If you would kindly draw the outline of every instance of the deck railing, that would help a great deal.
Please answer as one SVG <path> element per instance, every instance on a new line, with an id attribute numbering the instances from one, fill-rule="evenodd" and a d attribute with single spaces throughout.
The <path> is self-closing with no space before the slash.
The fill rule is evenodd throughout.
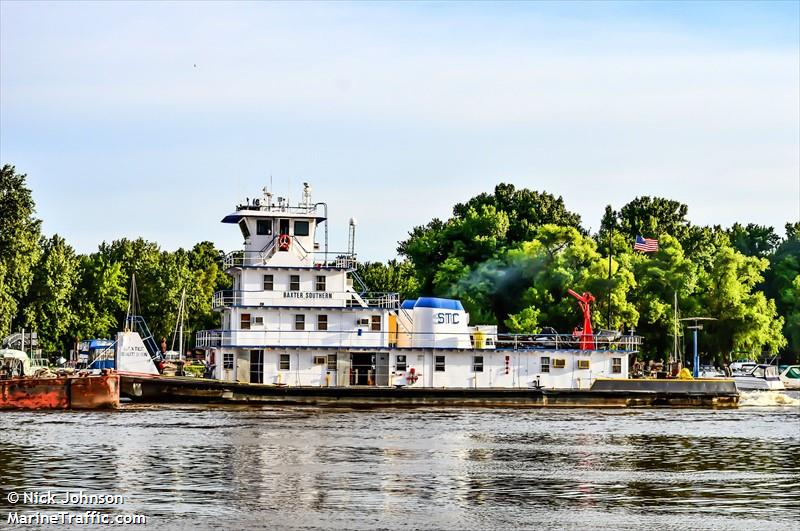
<path id="1" fill-rule="evenodd" d="M 347 348 L 352 347 L 386 348 L 396 345 L 399 336 L 405 336 L 409 345 L 432 337 L 433 333 L 389 332 L 385 330 L 374 331 L 365 327 L 349 330 L 276 330 L 258 329 L 214 330 L 198 331 L 196 345 L 202 348 L 239 345 L 244 347 L 267 346 L 317 346 Z M 581 337 L 570 334 L 542 334 L 536 335 L 514 334 L 487 334 L 483 331 L 473 331 L 468 333 L 447 335 L 440 348 L 453 348 L 453 337 L 469 336 L 470 341 L 466 343 L 475 346 L 479 344 L 485 345 L 484 349 L 509 350 L 521 351 L 530 350 L 580 350 Z M 595 342 L 593 350 L 608 350 L 628 352 L 638 352 L 642 343 L 642 336 L 624 335 L 607 335 L 599 334 L 594 336 Z"/>
<path id="2" fill-rule="evenodd" d="M 261 251 L 244 251 L 242 250 L 230 252 L 223 257 L 223 269 L 227 270 L 238 267 L 257 267 L 266 266 L 268 261 L 275 253 L 281 251 L 274 251 L 274 246 L 270 246 Z M 351 270 L 357 267 L 357 259 L 355 254 L 344 252 L 316 252 L 304 253 L 308 258 L 308 262 L 309 266 L 321 267 L 330 267 Z"/>
<path id="3" fill-rule="evenodd" d="M 497 348 L 504 349 L 520 350 L 527 349 L 581 349 L 582 336 L 578 334 L 497 334 Z M 594 345 L 593 350 L 616 350 L 637 351 L 641 346 L 643 337 L 632 335 L 622 335 L 618 333 L 605 333 L 601 332 L 588 338 Z"/>

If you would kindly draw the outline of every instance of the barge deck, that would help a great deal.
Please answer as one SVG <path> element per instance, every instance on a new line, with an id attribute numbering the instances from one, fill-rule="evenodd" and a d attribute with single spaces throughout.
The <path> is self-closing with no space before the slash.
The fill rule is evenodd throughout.
<path id="1" fill-rule="evenodd" d="M 356 407 L 426 407 L 433 406 L 478 407 L 589 407 L 612 408 L 643 407 L 694 407 L 725 408 L 738 407 L 739 396 L 733 380 L 597 380 L 591 389 L 571 390 L 524 388 L 432 388 L 363 386 L 333 387 L 268 385 L 182 377 L 144 376 L 121 375 L 121 394 L 136 402 L 191 402 L 265 405 L 269 404 Z"/>

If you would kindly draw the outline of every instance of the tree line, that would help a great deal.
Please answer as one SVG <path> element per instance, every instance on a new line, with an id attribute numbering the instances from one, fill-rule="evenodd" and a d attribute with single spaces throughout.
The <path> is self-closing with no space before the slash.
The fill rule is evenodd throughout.
<path id="1" fill-rule="evenodd" d="M 735 224 L 731 227 L 691 225 L 686 205 L 660 197 L 638 197 L 618 210 L 608 206 L 596 234 L 584 229 L 580 215 L 567 209 L 561 197 L 500 183 L 494 189 L 453 207 L 452 217 L 413 228 L 397 248 L 399 259 L 359 264 L 357 272 L 371 291 L 398 291 L 404 299 L 427 295 L 460 298 L 475 324 L 497 324 L 500 330 L 515 333 L 536 333 L 546 326 L 568 333 L 581 319 L 568 289 L 595 294 L 593 327 L 634 330 L 645 337 L 644 354 L 656 358 L 666 357 L 672 349 L 674 335 L 673 302 L 677 297 L 679 317 L 704 316 L 715 318 L 702 333 L 702 350 L 712 355 L 755 356 L 783 351 L 786 360 L 795 359 L 800 351 L 800 223 L 787 223 L 783 236 L 770 227 Z M 186 290 L 186 333 L 220 326 L 211 306 L 214 291 L 230 288 L 230 278 L 222 271 L 223 252 L 210 242 L 200 242 L 188 250 L 165 251 L 152 241 L 122 239 L 100 244 L 96 253 L 78 254 L 60 235 L 43 236 L 26 176 L 5 164 L 0 177 L 0 337 L 23 327 L 37 330 L 40 347 L 46 352 L 64 352 L 78 339 L 114 336 L 125 316 L 131 275 L 136 274 L 142 311 L 154 335 L 168 337 L 174 327 L 182 290 Z M 639 234 L 659 240 L 657 253 L 633 252 L 633 239 Z"/>
<path id="2" fill-rule="evenodd" d="M 67 352 L 80 339 L 113 337 L 122 326 L 127 309 L 131 276 L 136 274 L 141 312 L 155 337 L 169 337 L 175 326 L 181 295 L 185 288 L 186 333 L 219 327 L 219 318 L 212 310 L 213 292 L 230 287 L 230 279 L 222 270 L 223 253 L 210 242 L 198 243 L 188 250 L 164 251 L 156 243 L 140 239 L 122 239 L 100 244 L 96 252 L 80 255 L 58 234 L 48 237 L 41 233 L 41 221 L 35 218 L 35 205 L 24 174 L 18 174 L 13 166 L 3 165 L 0 176 L 0 338 L 22 328 L 36 331 L 40 348 L 46 353 Z"/>

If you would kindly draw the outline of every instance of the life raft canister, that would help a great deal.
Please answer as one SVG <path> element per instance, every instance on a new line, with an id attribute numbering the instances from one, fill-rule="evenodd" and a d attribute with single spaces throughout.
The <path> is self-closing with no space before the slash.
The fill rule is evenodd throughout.
<path id="1" fill-rule="evenodd" d="M 290 236 L 287 234 L 281 234 L 278 239 L 278 246 L 280 251 L 286 251 L 290 248 L 291 240 Z"/>

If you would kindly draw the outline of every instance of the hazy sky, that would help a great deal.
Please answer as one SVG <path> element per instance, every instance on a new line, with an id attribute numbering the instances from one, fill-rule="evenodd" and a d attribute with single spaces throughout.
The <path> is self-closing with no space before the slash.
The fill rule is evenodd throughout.
<path id="1" fill-rule="evenodd" d="M 302 181 L 311 182 L 316 200 L 330 203 L 332 251 L 345 248 L 347 217 L 358 217 L 357 248 L 362 260 L 394 257 L 396 244 L 413 226 L 450 214 L 452 206 L 503 181 L 559 195 L 595 231 L 606 203 L 618 208 L 638 195 L 660 195 L 686 202 L 694 224 L 753 222 L 779 227 L 800 217 L 800 2 L 714 3 L 342 3 L 58 3 L 1 1 L 0 6 L 0 160 L 28 174 L 45 232 L 63 234 L 80 252 L 93 251 L 101 240 L 142 236 L 171 249 L 208 239 L 229 251 L 242 245 L 237 227 L 218 223 L 241 198 L 255 196 L 272 174 L 275 192 L 299 200 Z"/>

